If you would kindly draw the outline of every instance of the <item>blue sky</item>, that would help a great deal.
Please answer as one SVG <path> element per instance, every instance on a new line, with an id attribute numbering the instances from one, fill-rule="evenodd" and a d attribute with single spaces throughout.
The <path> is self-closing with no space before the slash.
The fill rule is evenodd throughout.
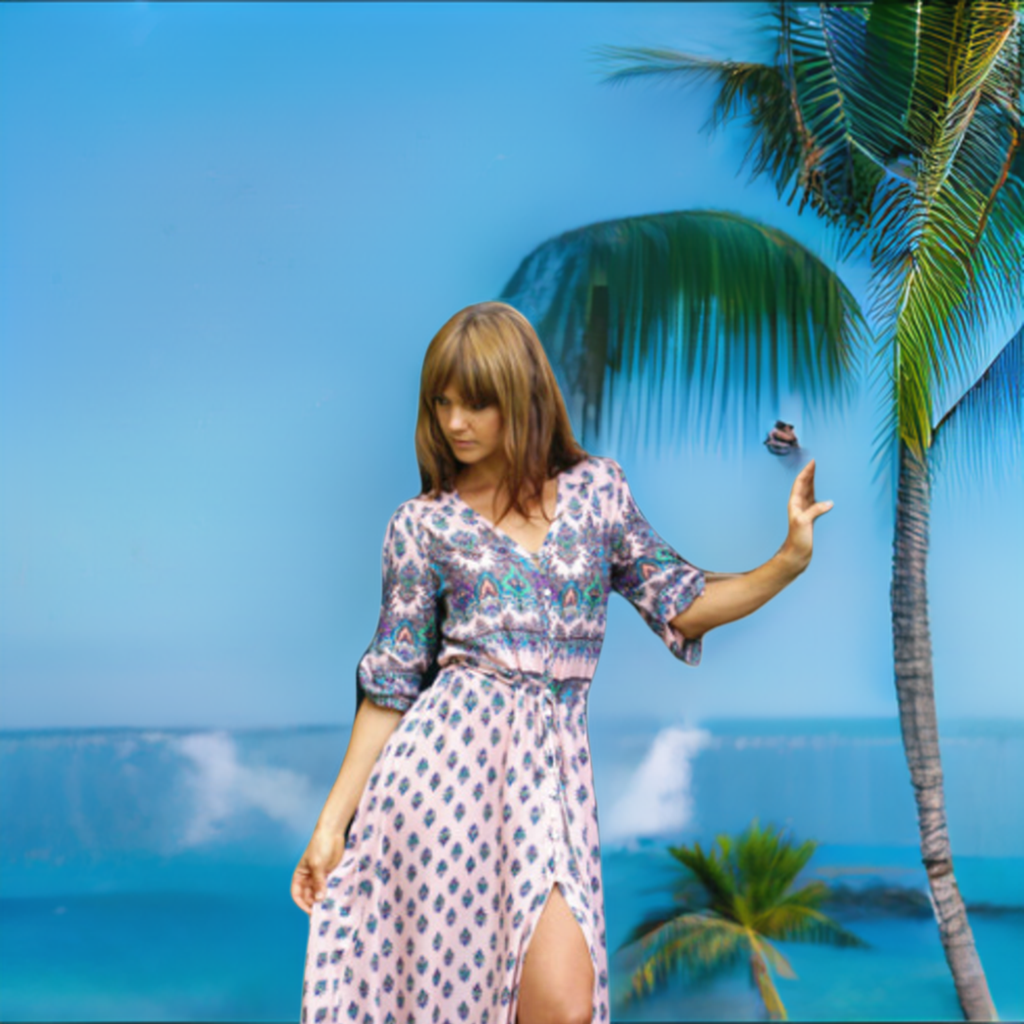
<path id="1" fill-rule="evenodd" d="M 419 489 L 412 439 L 420 361 L 431 336 L 462 305 L 497 296 L 521 260 L 548 237 L 600 219 L 688 208 L 730 209 L 781 227 L 829 260 L 832 243 L 817 221 L 780 204 L 767 180 L 748 184 L 738 127 L 707 137 L 708 92 L 602 84 L 592 51 L 599 45 L 662 45 L 722 56 L 758 54 L 754 4 L 48 4 L 0 5 L 0 651 L 2 728 L 96 725 L 235 726 L 337 722 L 351 718 L 355 665 L 374 632 L 380 592 L 380 547 L 389 513 Z M 698 670 L 678 664 L 626 603 L 614 597 L 607 642 L 589 700 L 592 717 L 642 713 L 674 721 L 726 716 L 894 715 L 888 599 L 892 518 L 886 490 L 873 482 L 869 455 L 879 412 L 869 394 L 843 414 L 811 419 L 795 399 L 780 409 L 818 460 L 818 494 L 837 503 L 818 526 L 815 558 L 809 571 L 756 616 L 709 634 Z M 931 609 L 940 715 L 1024 716 L 1017 635 L 1024 616 L 1024 486 L 1018 476 L 999 485 L 939 486 L 932 519 Z M 761 564 L 782 544 L 791 474 L 755 438 L 727 452 L 698 451 L 681 437 L 639 454 L 606 441 L 594 451 L 621 459 L 647 518 L 687 557 L 703 567 L 739 571 Z M 844 266 L 843 279 L 865 301 L 864 267 Z"/>

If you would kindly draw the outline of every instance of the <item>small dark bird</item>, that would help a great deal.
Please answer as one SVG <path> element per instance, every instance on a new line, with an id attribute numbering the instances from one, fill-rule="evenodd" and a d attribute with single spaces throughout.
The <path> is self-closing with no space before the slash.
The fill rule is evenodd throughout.
<path id="1" fill-rule="evenodd" d="M 774 427 L 769 431 L 764 443 L 770 453 L 777 456 L 794 458 L 798 458 L 803 453 L 792 425 L 777 419 Z"/>

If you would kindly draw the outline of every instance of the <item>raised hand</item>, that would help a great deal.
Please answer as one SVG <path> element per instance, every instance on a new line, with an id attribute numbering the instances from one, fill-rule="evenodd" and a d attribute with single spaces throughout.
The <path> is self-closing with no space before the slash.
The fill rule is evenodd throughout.
<path id="1" fill-rule="evenodd" d="M 815 461 L 812 459 L 795 478 L 788 503 L 788 534 L 782 550 L 793 562 L 798 571 L 803 571 L 811 560 L 813 545 L 813 523 L 817 517 L 831 510 L 834 503 L 830 501 L 816 501 L 814 489 Z"/>

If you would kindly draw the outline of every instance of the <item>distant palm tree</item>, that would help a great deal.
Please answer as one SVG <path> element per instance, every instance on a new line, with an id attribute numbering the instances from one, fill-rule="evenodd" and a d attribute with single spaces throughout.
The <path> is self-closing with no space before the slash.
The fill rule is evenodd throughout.
<path id="1" fill-rule="evenodd" d="M 977 471 L 993 449 L 987 427 L 1011 432 L 999 455 L 1020 461 L 1021 383 L 1020 333 L 979 379 L 988 327 L 1019 312 L 1024 288 L 1024 153 L 1021 5 L 1013 0 L 957 0 L 947 3 L 771 4 L 774 62 L 723 61 L 662 49 L 607 47 L 604 55 L 623 64 L 608 81 L 656 76 L 716 83 L 711 126 L 745 115 L 755 176 L 766 172 L 789 203 L 798 198 L 835 227 L 845 255 L 867 252 L 871 267 L 872 315 L 880 341 L 874 379 L 881 384 L 883 415 L 875 457 L 896 468 L 892 604 L 894 672 L 903 740 L 918 813 L 921 848 L 942 943 L 965 1018 L 992 1021 L 996 1013 L 955 877 L 945 811 L 928 620 L 926 568 L 931 475 L 928 449 L 959 422 L 961 465 Z M 603 260 L 592 258 L 591 227 L 544 244 L 524 261 L 503 297 L 526 302 L 549 333 L 552 355 L 581 396 L 584 439 L 600 418 L 602 400 L 633 380 L 645 383 L 649 410 L 667 397 L 676 408 L 694 391 L 713 400 L 697 410 L 698 426 L 727 422 L 722 410 L 731 395 L 751 411 L 765 381 L 773 385 L 779 370 L 809 374 L 793 389 L 814 396 L 843 376 L 849 362 L 822 360 L 852 351 L 834 331 L 822 330 L 820 284 L 806 285 L 792 304 L 778 291 L 782 276 L 761 287 L 744 242 L 693 251 L 667 243 L 673 214 L 633 219 L 605 243 Z M 788 350 L 763 330 L 766 323 L 790 325 L 810 292 L 818 296 L 807 327 Z M 850 340 L 860 332 L 854 304 L 837 283 L 828 306 Z M 936 408 L 951 410 L 936 423 Z"/>
<path id="2" fill-rule="evenodd" d="M 686 870 L 671 907 L 653 912 L 631 930 L 620 950 L 639 944 L 642 958 L 622 999 L 623 1006 L 664 986 L 675 973 L 695 979 L 713 977 L 748 964 L 751 978 L 771 1019 L 788 1019 L 772 977 L 773 972 L 789 980 L 797 976 L 772 941 L 795 941 L 846 947 L 866 947 L 866 943 L 819 910 L 829 891 L 823 882 L 814 881 L 794 890 L 794 883 L 814 853 L 817 843 L 808 840 L 797 846 L 769 825 L 762 829 L 756 821 L 735 840 L 721 834 L 706 854 L 697 841 L 691 846 L 669 847 L 669 852 Z"/>

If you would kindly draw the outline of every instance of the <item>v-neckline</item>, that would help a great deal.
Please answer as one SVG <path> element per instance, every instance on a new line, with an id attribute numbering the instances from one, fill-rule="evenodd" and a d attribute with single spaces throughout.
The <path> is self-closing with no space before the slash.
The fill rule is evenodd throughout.
<path id="1" fill-rule="evenodd" d="M 561 480 L 566 470 L 561 470 L 555 478 L 556 484 L 556 505 L 554 515 L 547 532 L 539 548 L 535 551 L 531 551 L 510 535 L 496 526 L 481 513 L 465 501 L 454 484 L 452 493 L 457 501 L 467 509 L 493 534 L 518 548 L 520 552 L 526 554 L 531 561 L 540 557 L 553 534 L 561 516 L 562 494 Z"/>

